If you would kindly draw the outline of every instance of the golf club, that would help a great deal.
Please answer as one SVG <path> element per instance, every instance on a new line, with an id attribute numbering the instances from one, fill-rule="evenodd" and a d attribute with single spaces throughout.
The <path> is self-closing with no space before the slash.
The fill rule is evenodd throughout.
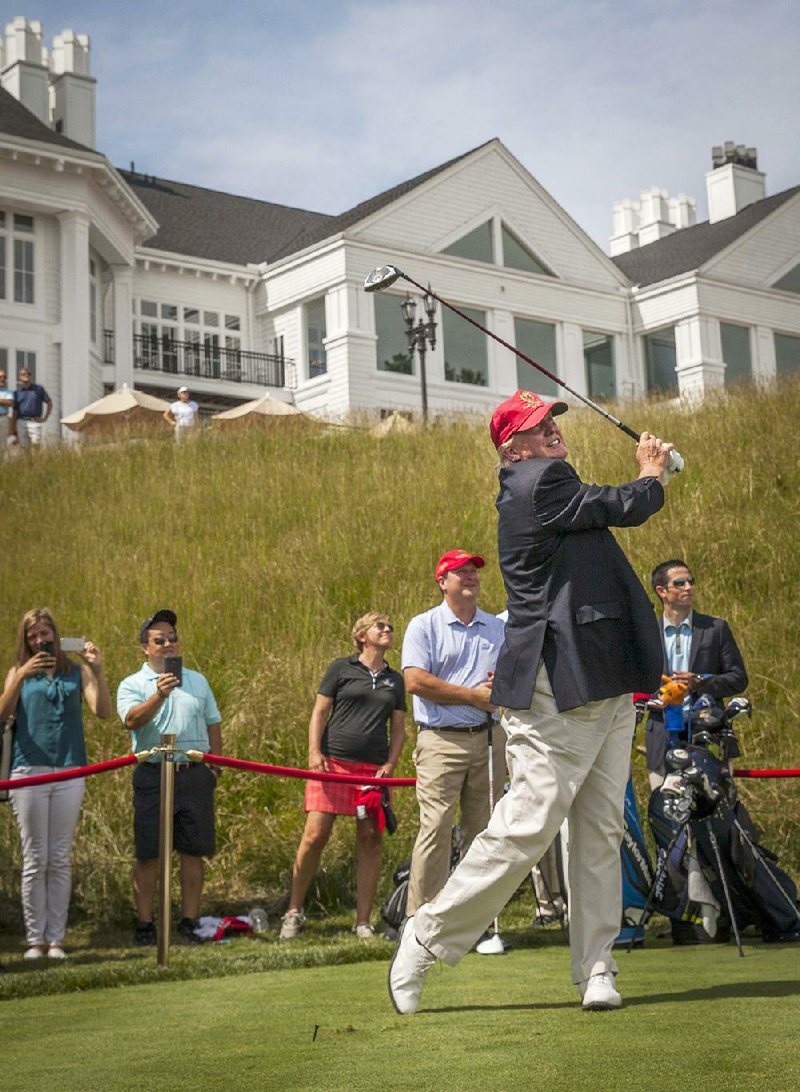
<path id="1" fill-rule="evenodd" d="M 568 384 L 505 340 L 432 291 L 429 285 L 427 289 L 394 265 L 386 265 L 375 269 L 365 278 L 364 289 L 368 292 L 376 292 L 389 287 L 401 278 L 407 281 L 424 293 L 426 292 L 441 304 L 528 363 L 587 406 L 594 410 L 638 443 L 640 439 L 640 434 L 611 414 L 601 406 L 572 388 Z M 684 466 L 684 460 L 677 451 L 673 450 L 670 454 L 667 466 L 668 477 L 681 471 Z"/>
<path id="2" fill-rule="evenodd" d="M 478 942 L 475 948 L 476 953 L 484 955 L 489 954 L 504 954 L 506 949 L 503 941 L 499 933 L 499 923 L 496 916 L 493 921 L 493 934 Z M 494 809 L 494 782 L 493 759 L 493 719 L 490 713 L 487 718 L 488 769 L 489 803 L 490 816 Z"/>

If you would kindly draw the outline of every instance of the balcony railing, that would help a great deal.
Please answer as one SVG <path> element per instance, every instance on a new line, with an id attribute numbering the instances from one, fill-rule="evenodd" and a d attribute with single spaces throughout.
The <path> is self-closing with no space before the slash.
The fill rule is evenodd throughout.
<path id="1" fill-rule="evenodd" d="M 286 387 L 287 374 L 294 376 L 293 361 L 282 357 L 207 344 L 180 341 L 165 337 L 133 334 L 134 368 L 183 376 L 280 388 Z M 104 330 L 104 362 L 114 364 L 114 330 Z"/>

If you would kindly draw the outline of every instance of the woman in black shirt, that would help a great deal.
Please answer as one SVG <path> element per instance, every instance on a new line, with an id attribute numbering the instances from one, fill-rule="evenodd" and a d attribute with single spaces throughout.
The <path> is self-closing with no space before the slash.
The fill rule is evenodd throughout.
<path id="1" fill-rule="evenodd" d="M 402 676 L 384 661 L 393 639 L 393 628 L 384 613 L 370 612 L 357 620 L 352 630 L 356 654 L 332 661 L 320 685 L 309 724 L 308 770 L 391 778 L 399 758 L 405 734 L 405 690 Z M 306 824 L 293 868 L 290 905 L 282 920 L 281 940 L 296 938 L 305 923 L 303 903 L 337 815 L 356 815 L 358 786 L 334 782 L 307 781 L 305 798 Z M 375 935 L 369 920 L 380 873 L 382 834 L 374 817 L 369 814 L 357 821 L 357 901 L 354 933 L 362 940 Z"/>

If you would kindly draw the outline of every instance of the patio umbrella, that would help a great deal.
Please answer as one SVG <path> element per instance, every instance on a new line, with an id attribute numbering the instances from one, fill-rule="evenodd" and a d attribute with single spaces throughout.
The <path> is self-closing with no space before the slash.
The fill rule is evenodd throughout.
<path id="1" fill-rule="evenodd" d="M 292 418 L 317 424 L 324 423 L 304 413 L 295 406 L 280 400 L 271 398 L 269 394 L 258 399 L 239 405 L 214 415 L 209 419 L 213 424 L 227 427 L 243 427 L 264 423 L 269 424 L 277 420 L 288 420 Z"/>
<path id="2" fill-rule="evenodd" d="M 170 403 L 164 400 L 127 386 L 123 386 L 74 413 L 60 419 L 61 423 L 73 431 L 94 433 L 113 431 L 123 426 L 159 423 L 165 410 L 169 408 Z"/>

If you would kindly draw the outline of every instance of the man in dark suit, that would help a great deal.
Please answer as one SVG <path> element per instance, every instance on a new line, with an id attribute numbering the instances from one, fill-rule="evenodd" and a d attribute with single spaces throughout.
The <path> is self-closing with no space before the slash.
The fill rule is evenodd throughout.
<path id="1" fill-rule="evenodd" d="M 703 693 L 719 699 L 733 696 L 745 690 L 749 682 L 742 657 L 728 624 L 723 619 L 694 612 L 695 581 L 683 559 L 673 559 L 660 563 L 651 573 L 651 586 L 663 605 L 663 616 L 660 627 L 664 673 L 686 684 L 690 702 Z M 656 788 L 664 781 L 664 760 L 669 738 L 661 714 L 655 711 L 649 716 L 645 733 L 646 751 L 651 788 Z"/>
<path id="2" fill-rule="evenodd" d="M 620 847 L 634 717 L 631 692 L 657 688 L 663 663 L 657 620 L 645 592 L 608 527 L 641 525 L 663 506 L 670 444 L 643 432 L 636 452 L 638 479 L 618 487 L 586 485 L 566 461 L 567 447 L 554 417 L 568 410 L 565 402 L 545 403 L 532 392 L 519 391 L 492 414 L 491 436 L 501 458 L 498 531 L 500 563 L 507 591 L 509 616 L 493 683 L 492 701 L 502 709 L 511 787 L 439 895 L 405 922 L 389 975 L 389 993 L 398 1012 L 415 1012 L 427 971 L 437 957 L 452 965 L 465 954 L 550 845 L 565 818 L 569 816 L 570 941 L 573 977 L 586 1009 L 620 1007 L 612 949 L 621 918 Z"/>

